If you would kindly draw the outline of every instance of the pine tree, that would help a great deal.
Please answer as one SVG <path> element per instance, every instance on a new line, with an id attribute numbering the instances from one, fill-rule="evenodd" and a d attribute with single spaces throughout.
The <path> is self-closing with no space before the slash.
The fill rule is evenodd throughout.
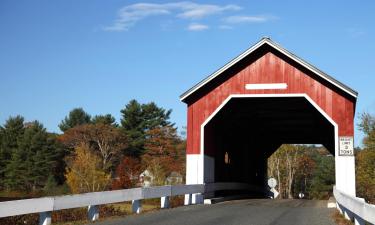
<path id="1" fill-rule="evenodd" d="M 64 132 L 69 129 L 79 125 L 86 124 L 91 122 L 91 116 L 87 113 L 81 108 L 76 108 L 71 111 L 70 112 L 68 116 L 63 120 L 61 122 L 59 125 L 60 130 Z"/>
<path id="2" fill-rule="evenodd" d="M 36 121 L 24 125 L 22 120 L 18 118 L 16 123 L 12 120 L 3 127 L 5 127 L 4 131 L 8 136 L 7 140 L 11 140 L 12 145 L 8 145 L 8 148 L 11 149 L 10 158 L 7 162 L 4 168 L 4 185 L 7 189 L 14 190 L 24 190 L 26 191 L 35 190 L 43 187 L 49 175 L 55 176 L 56 166 L 58 165 L 57 161 L 62 159 L 63 153 L 56 145 L 55 139 L 49 135 L 43 125 Z"/>
<path id="3" fill-rule="evenodd" d="M 143 154 L 145 150 L 144 145 L 147 136 L 146 132 L 153 129 L 157 127 L 173 126 L 169 120 L 171 110 L 166 110 L 158 106 L 153 102 L 146 104 L 141 104 L 135 100 L 131 100 L 125 107 L 121 112 L 122 113 L 121 126 L 123 130 L 130 139 L 129 147 L 125 151 L 130 154 L 135 156 L 139 156 Z"/>
<path id="4" fill-rule="evenodd" d="M 140 104 L 135 100 L 131 100 L 125 107 L 121 112 L 123 117 L 121 120 L 122 129 L 129 138 L 129 146 L 126 151 L 133 155 L 139 155 L 143 149 L 144 133 L 142 126 L 143 118 L 142 108 Z"/>
<path id="5" fill-rule="evenodd" d="M 18 175 L 16 170 L 17 162 L 22 164 L 22 154 L 18 150 L 18 143 L 19 139 L 23 136 L 24 130 L 24 118 L 20 116 L 10 117 L 5 123 L 4 127 L 0 128 L 0 162 L 0 181 L 1 179 L 0 186 L 1 188 L 13 186 L 11 183 L 15 183 L 19 182 Z M 14 181 L 6 179 L 9 175 L 5 174 L 10 171 L 14 174 L 15 179 Z M 8 164 L 12 163 L 12 165 Z"/>
<path id="6" fill-rule="evenodd" d="M 105 114 L 107 115 L 97 115 L 93 117 L 92 122 L 94 124 L 100 124 L 98 123 L 109 125 L 116 127 L 118 127 L 118 123 L 117 125 L 115 118 L 110 114 Z"/>

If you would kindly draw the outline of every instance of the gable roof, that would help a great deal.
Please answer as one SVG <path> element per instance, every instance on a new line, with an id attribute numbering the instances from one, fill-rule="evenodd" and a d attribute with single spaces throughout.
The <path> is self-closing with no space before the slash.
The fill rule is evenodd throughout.
<path id="1" fill-rule="evenodd" d="M 266 36 L 258 42 L 225 65 L 207 77 L 185 92 L 180 96 L 180 100 L 184 102 L 186 98 L 210 82 L 210 81 L 219 76 L 238 62 L 246 57 L 251 54 L 262 46 L 266 44 L 280 52 L 284 55 L 302 66 L 325 80 L 342 90 L 346 93 L 357 99 L 358 93 L 346 85 L 340 82 L 317 68 L 311 64 L 300 58 L 279 45 Z"/>

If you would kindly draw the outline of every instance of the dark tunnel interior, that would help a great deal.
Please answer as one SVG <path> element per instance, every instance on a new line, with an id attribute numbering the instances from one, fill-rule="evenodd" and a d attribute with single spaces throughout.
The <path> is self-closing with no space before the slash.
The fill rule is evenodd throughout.
<path id="1" fill-rule="evenodd" d="M 214 157 L 215 161 L 214 178 L 216 182 L 235 182 L 248 183 L 262 188 L 266 188 L 267 178 L 267 159 L 283 144 L 323 144 L 334 156 L 334 126 L 304 97 L 264 97 L 244 98 L 232 98 L 215 116 L 204 128 L 204 146 L 205 152 Z"/>

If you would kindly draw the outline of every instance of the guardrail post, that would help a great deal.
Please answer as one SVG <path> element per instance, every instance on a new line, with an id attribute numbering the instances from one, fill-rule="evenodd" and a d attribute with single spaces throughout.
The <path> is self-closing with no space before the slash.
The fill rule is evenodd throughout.
<path id="1" fill-rule="evenodd" d="M 95 221 L 99 219 L 99 210 L 98 206 L 94 205 L 90 205 L 89 207 L 88 205 L 88 219 L 91 221 Z"/>
<path id="2" fill-rule="evenodd" d="M 344 211 L 344 217 L 348 220 L 353 221 L 354 217 L 353 213 L 346 208 L 342 211 Z"/>
<path id="3" fill-rule="evenodd" d="M 185 205 L 191 205 L 192 203 L 192 194 L 185 194 L 184 206 Z"/>
<path id="4" fill-rule="evenodd" d="M 164 196 L 166 197 L 161 197 L 161 207 L 162 209 L 169 208 L 170 206 L 170 201 L 169 196 Z"/>
<path id="5" fill-rule="evenodd" d="M 192 203 L 195 204 L 203 204 L 204 200 L 203 194 L 197 193 L 195 194 L 193 194 L 192 199 Z"/>
<path id="6" fill-rule="evenodd" d="M 344 213 L 342 208 L 339 203 L 336 202 L 336 207 L 339 212 L 339 213 L 343 215 Z"/>
<path id="7" fill-rule="evenodd" d="M 141 206 L 142 208 L 141 204 L 141 200 L 132 200 L 132 212 L 135 213 L 139 214 L 141 211 Z"/>
<path id="8" fill-rule="evenodd" d="M 51 212 L 42 212 L 40 213 L 39 214 L 39 225 L 51 225 Z"/>
<path id="9" fill-rule="evenodd" d="M 355 225 L 365 225 L 366 223 L 363 219 L 357 216 L 354 216 L 354 221 Z"/>

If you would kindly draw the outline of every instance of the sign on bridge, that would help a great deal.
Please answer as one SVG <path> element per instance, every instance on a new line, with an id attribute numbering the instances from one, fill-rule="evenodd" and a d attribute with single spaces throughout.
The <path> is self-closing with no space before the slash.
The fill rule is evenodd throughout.
<path id="1" fill-rule="evenodd" d="M 354 148 L 353 137 L 346 136 L 348 137 L 339 137 L 339 156 L 354 156 Z"/>

